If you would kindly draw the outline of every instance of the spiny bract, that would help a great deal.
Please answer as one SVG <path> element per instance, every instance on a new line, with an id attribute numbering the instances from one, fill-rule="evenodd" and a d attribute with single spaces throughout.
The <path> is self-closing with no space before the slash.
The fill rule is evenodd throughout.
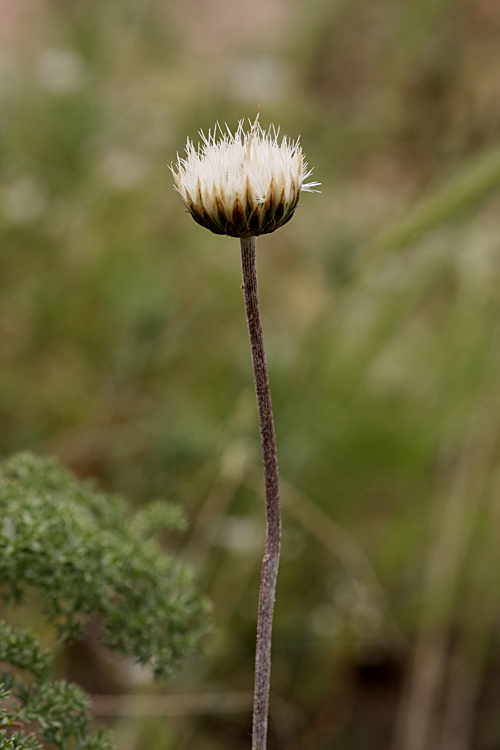
<path id="1" fill-rule="evenodd" d="M 261 127 L 257 119 L 249 132 L 244 132 L 244 121 L 240 120 L 234 136 L 226 125 L 227 133 L 223 132 L 218 124 L 206 137 L 201 131 L 202 144 L 196 150 L 192 141 L 188 139 L 186 147 L 186 158 L 178 157 L 176 168 L 172 170 L 176 188 L 195 221 L 215 233 L 235 237 L 249 237 L 272 232 L 286 223 L 291 219 L 298 202 L 301 190 L 312 192 L 320 183 L 314 182 L 304 183 L 313 171 L 308 169 L 298 141 L 292 142 L 285 137 L 278 143 L 278 132 L 273 125 L 265 132 Z"/>

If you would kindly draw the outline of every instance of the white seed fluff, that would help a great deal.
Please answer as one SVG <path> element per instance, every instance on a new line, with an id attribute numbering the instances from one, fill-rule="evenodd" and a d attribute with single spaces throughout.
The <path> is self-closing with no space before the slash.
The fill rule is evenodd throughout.
<path id="1" fill-rule="evenodd" d="M 194 200 L 198 191 L 206 199 L 215 192 L 224 197 L 229 205 L 236 197 L 245 195 L 249 184 L 255 203 L 264 203 L 271 183 L 284 187 L 284 198 L 287 203 L 300 191 L 315 192 L 320 182 L 304 182 L 312 173 L 303 160 L 302 150 L 298 140 L 294 142 L 284 137 L 278 142 L 279 131 L 272 126 L 265 132 L 256 119 L 249 132 L 244 132 L 244 120 L 240 121 L 234 136 L 226 124 L 226 132 L 218 125 L 206 136 L 201 130 L 200 135 L 202 142 L 197 149 L 189 138 L 186 147 L 186 158 L 178 157 L 176 171 L 172 170 L 176 187 L 184 201 Z"/>

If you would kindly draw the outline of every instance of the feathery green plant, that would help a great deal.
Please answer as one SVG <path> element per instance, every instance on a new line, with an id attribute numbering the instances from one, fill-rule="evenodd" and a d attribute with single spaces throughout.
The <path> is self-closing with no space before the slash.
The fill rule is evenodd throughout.
<path id="1" fill-rule="evenodd" d="M 92 483 L 79 481 L 54 461 L 25 453 L 4 461 L 0 468 L 0 591 L 5 601 L 18 602 L 34 589 L 41 592 L 45 615 L 61 639 L 67 640 L 79 636 L 89 618 L 98 618 L 102 627 L 104 643 L 111 648 L 136 658 L 139 663 L 151 665 L 157 678 L 167 677 L 184 656 L 193 650 L 206 627 L 206 604 L 195 592 L 190 572 L 177 560 L 164 552 L 151 535 L 162 527 L 179 528 L 182 520 L 176 507 L 157 501 L 132 517 L 123 498 L 108 496 L 96 490 Z M 14 728 L 0 736 L 0 748 L 35 750 L 47 742 L 63 750 L 105 750 L 113 745 L 104 731 L 89 736 L 88 697 L 75 685 L 50 681 L 50 655 L 41 652 L 33 635 L 0 622 L 0 660 L 11 667 L 0 675 L 0 727 Z M 35 734 L 26 735 L 23 728 L 36 722 Z M 29 674 L 28 682 L 18 677 L 18 669 Z"/>
<path id="2" fill-rule="evenodd" d="M 89 698 L 78 686 L 62 681 L 51 681 L 50 676 L 50 653 L 41 651 L 35 638 L 30 632 L 10 628 L 6 623 L 0 621 L 0 660 L 25 673 L 32 679 L 25 680 L 11 670 L 2 671 L 0 678 L 0 749 L 5 750 L 42 750 L 44 743 L 49 743 L 60 750 L 70 747 L 74 750 L 109 750 L 114 746 L 108 730 L 100 729 L 94 734 L 90 734 L 88 710 L 90 702 Z M 25 734 L 25 727 L 30 727 L 30 734 Z"/>

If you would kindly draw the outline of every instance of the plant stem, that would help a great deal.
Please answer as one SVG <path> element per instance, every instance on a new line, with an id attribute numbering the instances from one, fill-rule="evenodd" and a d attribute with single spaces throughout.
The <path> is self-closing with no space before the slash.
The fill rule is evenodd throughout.
<path id="1" fill-rule="evenodd" d="M 257 628 L 252 744 L 252 750 L 266 750 L 270 683 L 272 626 L 276 585 L 280 552 L 281 528 L 278 471 L 274 422 L 259 307 L 256 262 L 256 237 L 241 238 L 241 259 L 244 295 L 258 406 L 264 470 L 266 502 L 266 515 L 267 523 L 265 553 L 262 567 Z"/>

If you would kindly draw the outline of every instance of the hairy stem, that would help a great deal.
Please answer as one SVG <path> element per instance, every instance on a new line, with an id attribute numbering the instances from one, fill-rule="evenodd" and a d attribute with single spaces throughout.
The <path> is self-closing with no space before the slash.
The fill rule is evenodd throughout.
<path id="1" fill-rule="evenodd" d="M 241 238 L 241 259 L 244 295 L 258 406 L 264 468 L 267 524 L 265 552 L 262 567 L 257 628 L 252 745 L 252 750 L 266 750 L 270 683 L 272 626 L 276 585 L 280 551 L 281 529 L 278 470 L 274 424 L 268 376 L 259 307 L 256 262 L 256 237 Z"/>

